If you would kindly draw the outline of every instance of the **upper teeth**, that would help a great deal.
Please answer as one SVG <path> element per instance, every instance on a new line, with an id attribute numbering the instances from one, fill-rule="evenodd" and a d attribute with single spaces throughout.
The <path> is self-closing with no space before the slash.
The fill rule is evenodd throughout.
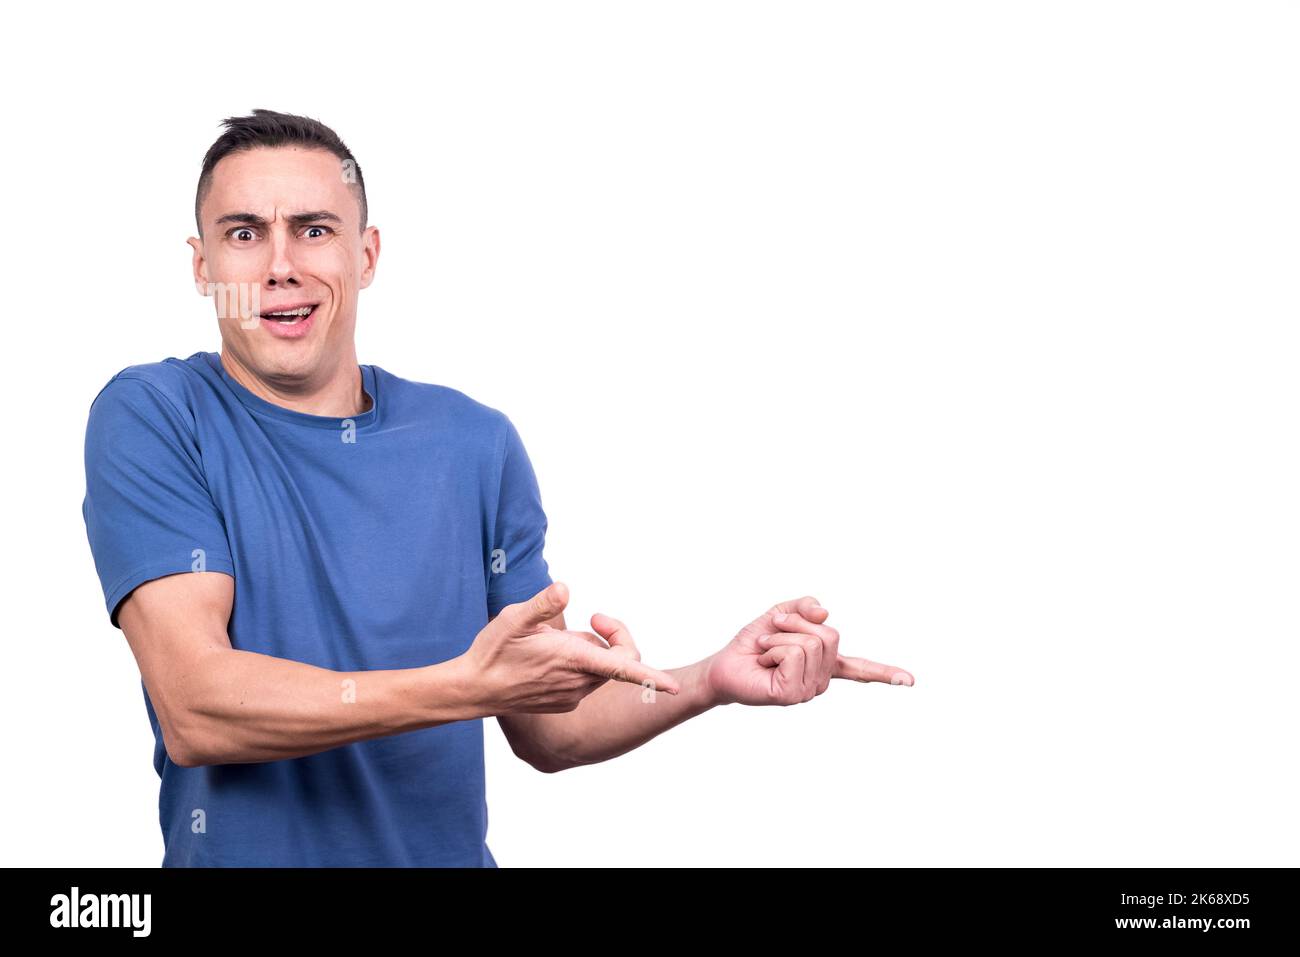
<path id="1" fill-rule="evenodd" d="M 295 310 L 271 312 L 263 314 L 265 316 L 305 316 L 310 313 L 312 306 L 306 306 Z"/>

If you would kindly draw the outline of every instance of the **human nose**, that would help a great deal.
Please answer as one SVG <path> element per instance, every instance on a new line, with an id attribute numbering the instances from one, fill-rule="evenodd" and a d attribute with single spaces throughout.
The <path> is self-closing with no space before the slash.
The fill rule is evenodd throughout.
<path id="1" fill-rule="evenodd" d="M 298 270 L 295 259 L 292 238 L 286 229 L 274 230 L 270 244 L 270 259 L 266 267 L 265 281 L 267 286 L 273 287 L 283 285 L 299 285 Z"/>

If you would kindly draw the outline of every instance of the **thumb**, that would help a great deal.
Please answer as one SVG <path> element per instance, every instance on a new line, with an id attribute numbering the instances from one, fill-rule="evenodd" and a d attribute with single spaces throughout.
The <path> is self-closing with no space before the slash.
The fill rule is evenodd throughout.
<path id="1" fill-rule="evenodd" d="M 530 634 L 538 631 L 541 624 L 561 614 L 567 605 L 568 597 L 567 586 L 561 582 L 554 582 L 528 600 L 510 606 L 513 610 L 509 619 L 512 630 L 519 634 Z"/>

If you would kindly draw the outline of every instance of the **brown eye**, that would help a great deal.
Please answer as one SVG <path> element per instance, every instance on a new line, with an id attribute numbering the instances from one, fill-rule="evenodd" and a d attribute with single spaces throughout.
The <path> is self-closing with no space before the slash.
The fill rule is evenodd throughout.
<path id="1" fill-rule="evenodd" d="M 309 230 L 317 230 L 332 231 L 327 227 L 319 225 L 314 225 L 306 228 Z"/>
<path id="2" fill-rule="evenodd" d="M 251 238 L 252 234 L 251 230 L 247 228 L 239 228 L 232 231 L 231 235 L 235 238 L 240 239 Z M 247 234 L 247 236 L 241 235 L 242 234 Z"/>

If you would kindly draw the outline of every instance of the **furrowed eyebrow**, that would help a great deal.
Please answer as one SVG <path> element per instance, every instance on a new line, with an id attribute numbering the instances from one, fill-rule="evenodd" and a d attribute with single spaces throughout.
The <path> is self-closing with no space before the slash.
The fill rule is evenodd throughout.
<path id="1" fill-rule="evenodd" d="M 293 214 L 286 217 L 287 221 L 294 226 L 299 226 L 315 222 L 327 221 L 342 225 L 343 221 L 339 216 L 331 212 L 322 210 L 318 211 Z M 246 212 L 238 212 L 224 215 L 216 221 L 216 226 L 231 223 L 262 228 L 268 227 L 269 223 L 266 219 L 258 215 Z"/>

